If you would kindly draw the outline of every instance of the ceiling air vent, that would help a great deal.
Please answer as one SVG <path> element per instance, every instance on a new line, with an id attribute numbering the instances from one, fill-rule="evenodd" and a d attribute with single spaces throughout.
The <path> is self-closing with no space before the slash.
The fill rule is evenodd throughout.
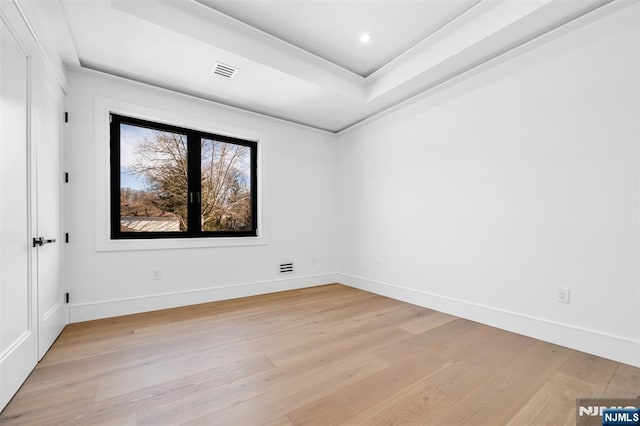
<path id="1" fill-rule="evenodd" d="M 279 270 L 280 274 L 294 273 L 294 267 L 293 262 L 288 262 L 290 263 L 281 263 L 279 266 Z"/>
<path id="2" fill-rule="evenodd" d="M 238 69 L 228 65 L 220 63 L 221 62 L 216 62 L 213 69 L 213 73 L 215 74 L 223 77 L 232 79 L 233 78 L 237 75 Z"/>

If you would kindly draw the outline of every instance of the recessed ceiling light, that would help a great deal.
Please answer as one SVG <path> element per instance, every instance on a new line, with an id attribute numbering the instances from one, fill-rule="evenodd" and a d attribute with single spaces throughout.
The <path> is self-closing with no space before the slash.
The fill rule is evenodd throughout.
<path id="1" fill-rule="evenodd" d="M 368 33 L 364 33 L 360 35 L 360 41 L 363 43 L 367 43 L 369 42 L 371 37 L 370 36 Z"/>

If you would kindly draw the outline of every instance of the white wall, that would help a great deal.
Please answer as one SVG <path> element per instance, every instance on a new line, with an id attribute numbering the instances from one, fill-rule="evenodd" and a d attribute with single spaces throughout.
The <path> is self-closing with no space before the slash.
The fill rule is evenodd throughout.
<path id="1" fill-rule="evenodd" d="M 88 71 L 68 73 L 69 89 L 68 101 L 70 117 L 68 142 L 70 182 L 68 186 L 68 227 L 70 242 L 67 246 L 68 287 L 71 298 L 71 322 L 83 320 L 287 289 L 333 282 L 337 268 L 334 253 L 334 218 L 326 212 L 334 203 L 335 139 L 332 135 L 229 108 L 159 89 Z M 268 244 L 252 246 L 120 251 L 96 251 L 96 206 L 103 206 L 95 191 L 97 171 L 109 160 L 99 155 L 105 148 L 97 145 L 109 140 L 95 128 L 94 110 L 97 98 L 113 100 L 163 112 L 163 116 L 187 117 L 200 123 L 210 123 L 209 130 L 230 129 L 237 135 L 258 135 L 263 141 L 260 147 L 267 170 L 263 178 Z M 278 275 L 277 266 L 281 261 L 295 261 L 296 273 L 285 277 Z M 162 280 L 152 281 L 152 270 L 161 270 Z M 174 124 L 183 125 L 178 118 Z"/>
<path id="2" fill-rule="evenodd" d="M 639 202 L 640 78 L 639 8 L 637 3 L 592 22 L 573 23 L 560 37 L 549 37 L 520 52 L 404 108 L 339 136 L 340 203 L 342 223 L 341 282 L 640 366 Z M 556 303 L 556 287 L 571 288 L 571 304 Z"/>

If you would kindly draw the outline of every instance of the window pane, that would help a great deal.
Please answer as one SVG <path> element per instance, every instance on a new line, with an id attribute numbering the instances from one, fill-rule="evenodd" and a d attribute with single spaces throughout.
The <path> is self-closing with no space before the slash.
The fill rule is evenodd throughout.
<path id="1" fill-rule="evenodd" d="M 121 232 L 178 232 L 187 230 L 187 184 L 188 180 L 187 141 L 186 135 L 150 129 L 128 124 L 120 124 L 120 224 Z"/>
<path id="2" fill-rule="evenodd" d="M 210 139 L 201 139 L 201 231 L 252 231 L 251 149 L 246 146 L 223 142 Z"/>

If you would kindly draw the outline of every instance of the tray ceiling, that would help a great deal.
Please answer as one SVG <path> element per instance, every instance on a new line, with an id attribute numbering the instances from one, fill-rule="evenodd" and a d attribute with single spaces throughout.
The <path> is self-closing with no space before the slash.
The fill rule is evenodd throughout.
<path id="1" fill-rule="evenodd" d="M 67 66 L 81 66 L 331 132 L 338 132 L 396 105 L 611 2 L 607 0 L 359 0 L 336 1 L 314 0 L 283 1 L 277 0 L 58 0 L 77 58 Z M 218 63 L 237 69 L 233 79 L 212 73 Z M 358 39 L 363 32 L 371 35 L 368 44 Z M 623 7 L 625 0 L 616 0 L 617 7 Z"/>

